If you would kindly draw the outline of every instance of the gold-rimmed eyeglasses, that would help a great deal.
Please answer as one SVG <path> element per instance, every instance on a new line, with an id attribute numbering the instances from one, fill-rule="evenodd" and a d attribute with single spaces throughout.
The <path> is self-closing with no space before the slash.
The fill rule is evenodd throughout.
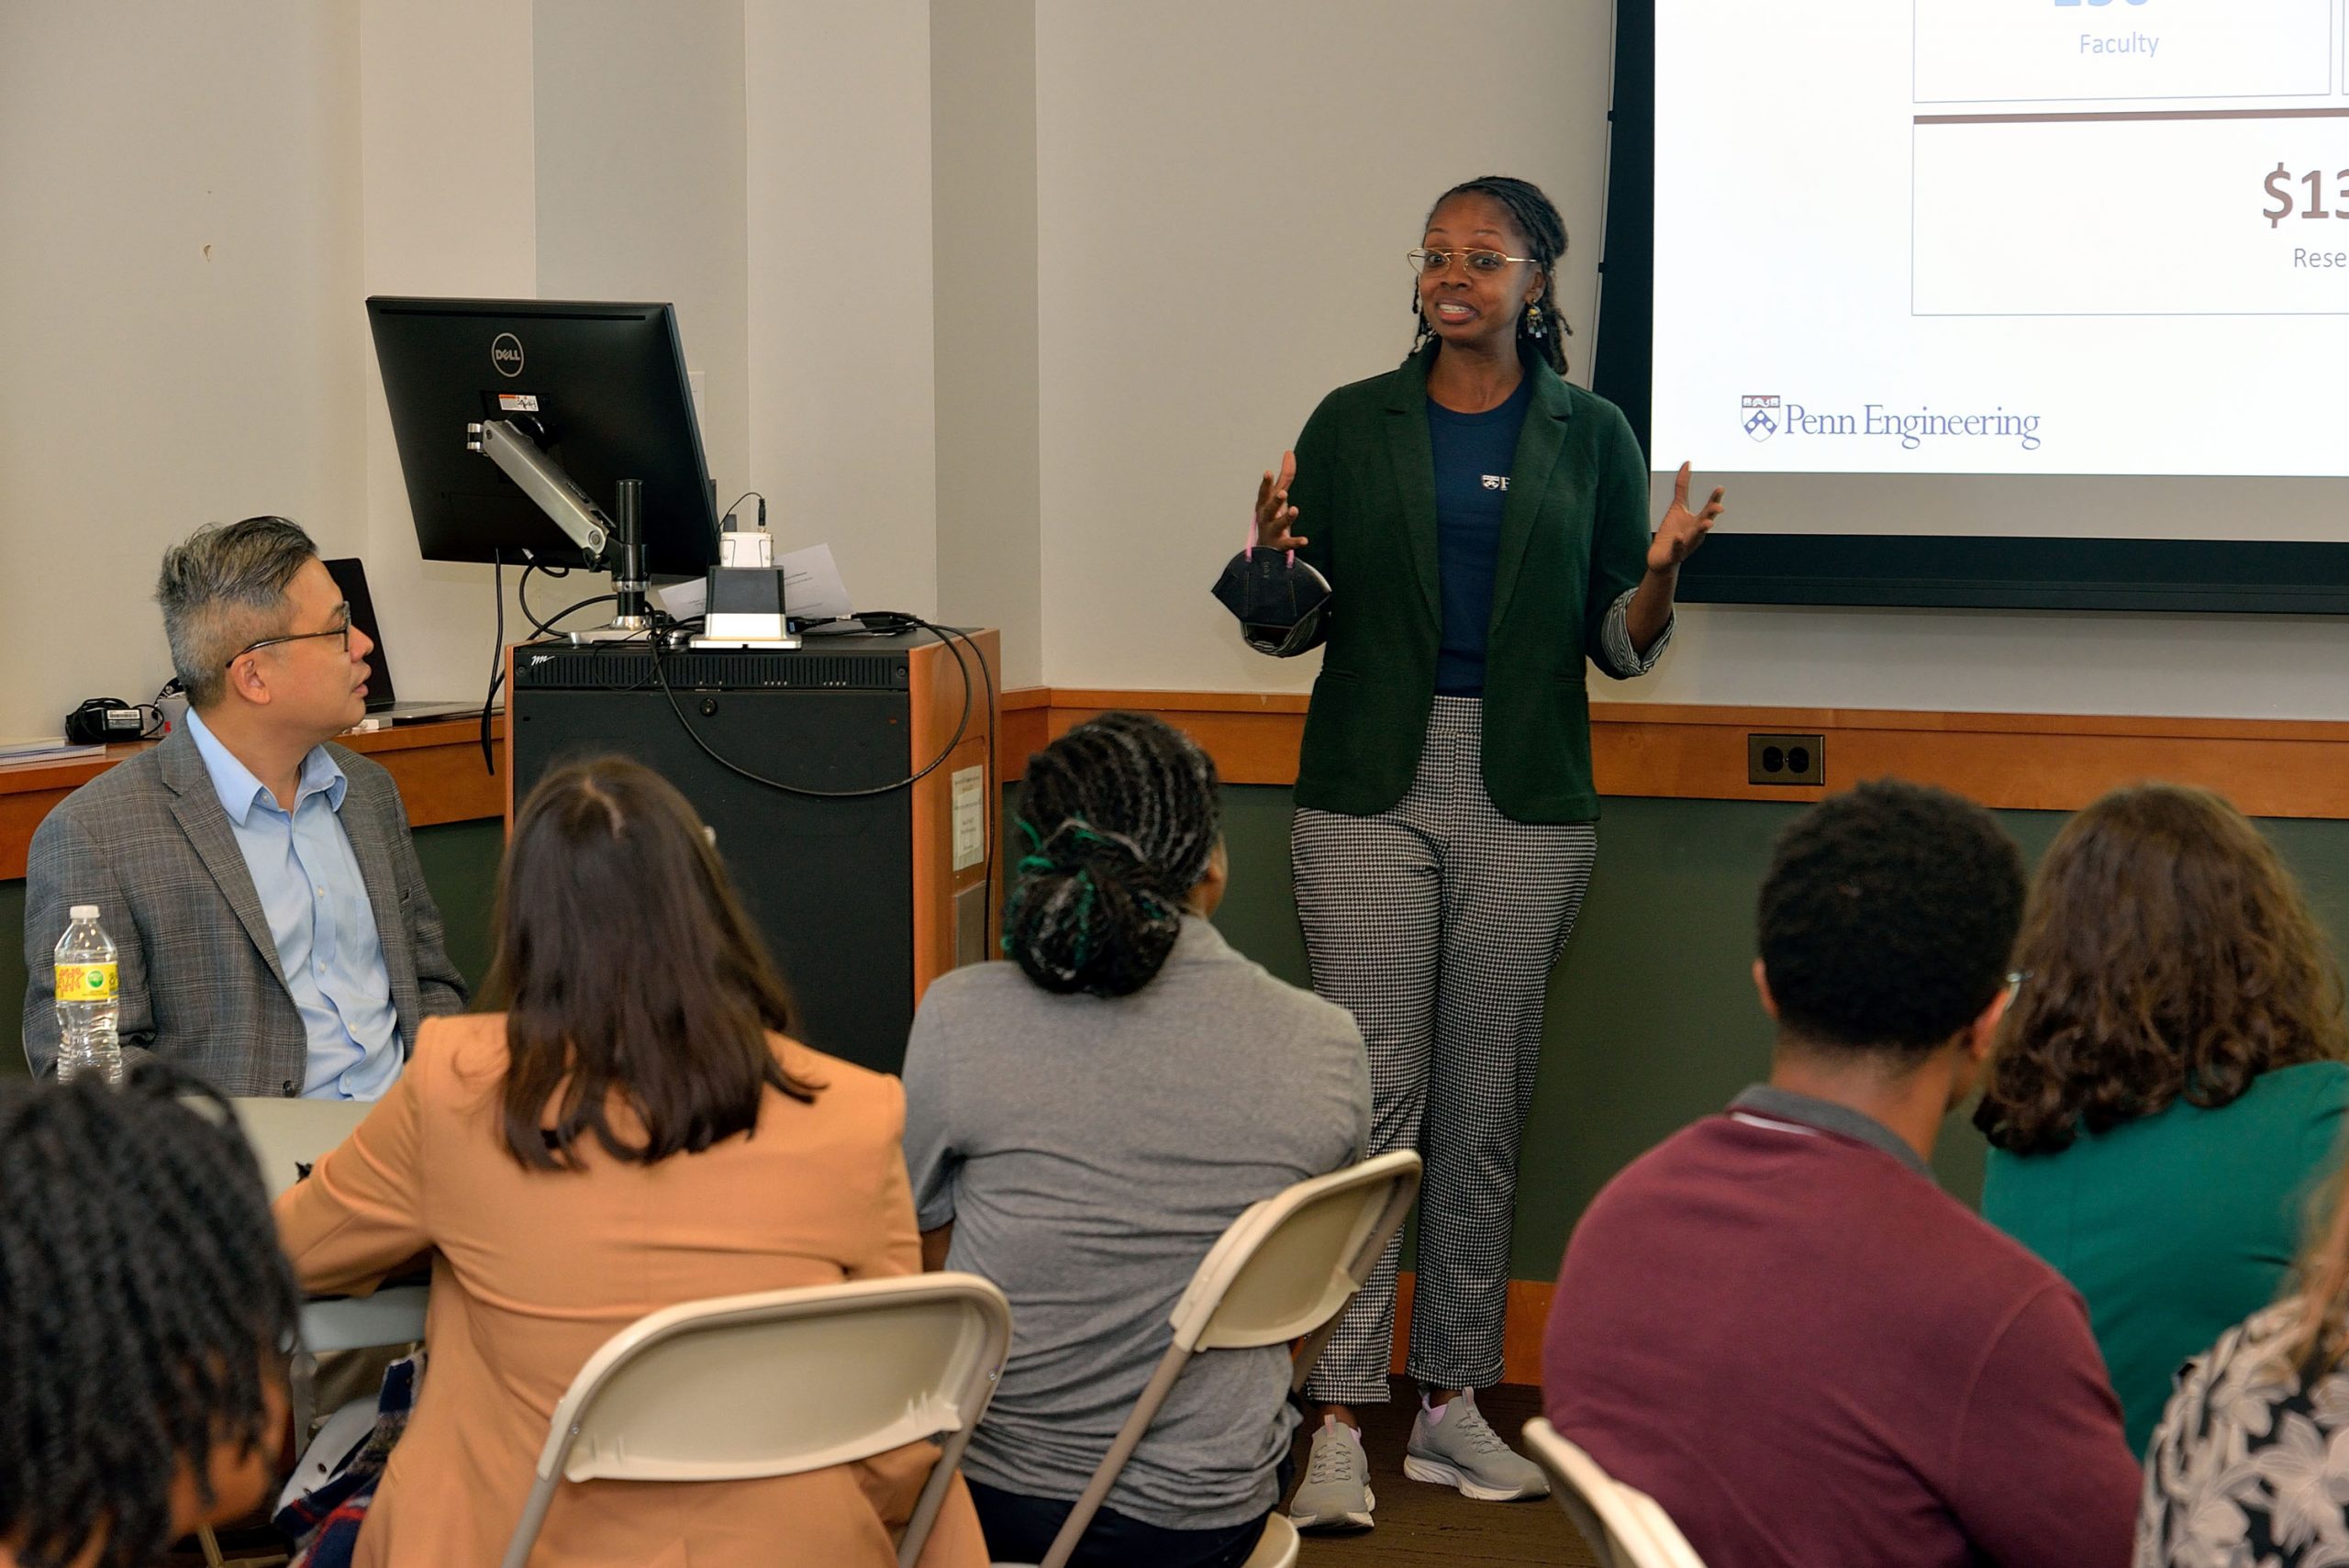
<path id="1" fill-rule="evenodd" d="M 282 644 L 329 638 L 339 639 L 340 649 L 347 654 L 351 620 L 350 607 L 347 603 L 339 608 L 337 623 L 322 630 L 308 633 L 288 634 L 259 639 L 239 650 L 223 667 L 232 666 L 238 658 L 262 649 Z"/>
<path id="2" fill-rule="evenodd" d="M 1449 271 L 1455 256 L 1464 258 L 1469 271 L 1488 275 L 1499 273 L 1508 264 L 1536 261 L 1534 258 L 1510 256 L 1496 250 L 1479 249 L 1442 250 L 1421 247 L 1408 250 L 1406 257 L 1415 273 L 1439 274 Z"/>

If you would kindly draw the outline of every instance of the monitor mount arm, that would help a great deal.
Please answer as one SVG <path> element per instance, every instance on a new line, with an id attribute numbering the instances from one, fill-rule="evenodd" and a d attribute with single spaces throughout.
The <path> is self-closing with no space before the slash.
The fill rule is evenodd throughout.
<path id="1" fill-rule="evenodd" d="M 467 424 L 467 448 L 493 461 L 580 549 L 588 568 L 610 572 L 617 613 L 606 626 L 568 634 L 574 644 L 646 637 L 652 629 L 646 601 L 649 582 L 640 525 L 640 481 L 618 481 L 613 516 L 608 517 L 515 421 L 497 419 Z"/>

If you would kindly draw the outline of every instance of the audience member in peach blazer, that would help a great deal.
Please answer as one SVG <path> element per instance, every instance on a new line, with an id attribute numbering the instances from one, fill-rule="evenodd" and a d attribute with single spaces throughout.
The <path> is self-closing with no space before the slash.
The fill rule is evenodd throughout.
<path id="1" fill-rule="evenodd" d="M 425 1376 L 412 1421 L 392 1456 L 358 1543 L 358 1568 L 496 1562 L 519 1513 L 553 1408 L 584 1361 L 614 1333 L 646 1313 L 696 1298 L 918 1272 L 918 1243 L 901 1149 L 905 1101 L 899 1081 L 822 1055 L 791 1040 L 785 995 L 689 806 L 671 786 L 637 763 L 606 758 L 550 774 L 530 795 L 516 823 L 499 892 L 491 995 L 506 1013 L 430 1021 L 404 1075 L 353 1135 L 278 1202 L 280 1234 L 301 1284 L 311 1292 L 366 1290 L 418 1251 L 434 1249 Z M 584 1483 L 558 1494 L 531 1562 L 562 1565 L 887 1564 L 936 1451 L 927 1444 L 803 1476 L 716 1484 Z M 987 1561 L 967 1494 L 958 1478 L 921 1561 L 943 1568 Z"/>

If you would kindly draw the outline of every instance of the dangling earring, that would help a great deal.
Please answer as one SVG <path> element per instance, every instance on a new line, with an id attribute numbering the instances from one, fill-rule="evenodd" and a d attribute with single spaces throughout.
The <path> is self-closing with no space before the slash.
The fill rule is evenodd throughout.
<path id="1" fill-rule="evenodd" d="M 1525 319 L 1526 329 L 1529 336 L 1537 339 L 1546 336 L 1547 329 L 1543 313 L 1538 303 L 1531 303 L 1526 307 Z"/>

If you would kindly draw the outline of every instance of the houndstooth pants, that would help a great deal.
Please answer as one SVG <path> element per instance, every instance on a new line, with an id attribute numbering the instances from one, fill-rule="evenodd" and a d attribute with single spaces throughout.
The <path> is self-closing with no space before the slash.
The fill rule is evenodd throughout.
<path id="1" fill-rule="evenodd" d="M 1596 859 L 1595 824 L 1527 825 L 1501 815 L 1485 792 L 1481 769 L 1481 702 L 1436 696 L 1415 782 L 1397 806 L 1371 817 L 1299 808 L 1292 825 L 1292 874 L 1316 992 L 1351 1010 L 1366 1040 L 1374 1099 L 1370 1153 L 1417 1147 L 1426 1162 L 1419 1201 L 1418 1264 L 1407 1370 L 1424 1386 L 1473 1389 L 1499 1382 L 1518 1146 L 1535 1082 L 1548 978 L 1576 918 Z M 1348 1308 L 1307 1387 L 1310 1398 L 1349 1405 L 1386 1401 L 1395 1317 L 1398 1237 Z"/>

